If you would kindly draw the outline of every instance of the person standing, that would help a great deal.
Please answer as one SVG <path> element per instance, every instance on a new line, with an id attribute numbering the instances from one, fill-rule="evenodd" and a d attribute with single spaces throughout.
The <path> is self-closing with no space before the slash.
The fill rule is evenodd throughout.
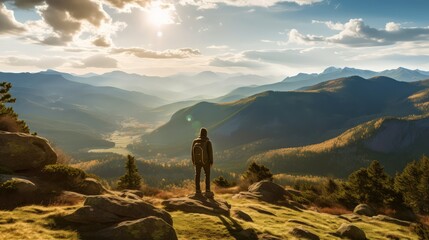
<path id="1" fill-rule="evenodd" d="M 200 181 L 201 169 L 203 169 L 205 174 L 205 197 L 213 197 L 213 194 L 210 189 L 210 169 L 213 164 L 213 153 L 212 144 L 207 135 L 207 129 L 201 127 L 199 136 L 193 140 L 191 151 L 191 155 L 193 164 L 195 169 L 195 180 L 196 194 L 201 194 Z"/>

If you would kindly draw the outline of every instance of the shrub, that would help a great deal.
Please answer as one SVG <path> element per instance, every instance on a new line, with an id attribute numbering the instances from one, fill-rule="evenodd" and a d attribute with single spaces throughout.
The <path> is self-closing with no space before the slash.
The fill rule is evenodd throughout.
<path id="1" fill-rule="evenodd" d="M 73 189 L 78 188 L 83 181 L 87 176 L 83 170 L 66 165 L 60 164 L 55 164 L 51 165 L 48 165 L 43 168 L 42 172 L 42 176 L 47 180 L 59 186 L 65 187 L 65 188 L 69 189 L 69 188 Z"/>
<path id="2" fill-rule="evenodd" d="M 227 188 L 232 186 L 232 185 L 227 179 L 222 176 L 218 176 L 220 177 L 215 178 L 213 181 L 214 184 L 219 187 L 223 188 Z"/>
<path id="3" fill-rule="evenodd" d="M 13 180 L 9 180 L 2 183 L 0 183 L 0 194 L 5 194 L 9 193 L 14 192 L 17 190 L 16 182 Z"/>

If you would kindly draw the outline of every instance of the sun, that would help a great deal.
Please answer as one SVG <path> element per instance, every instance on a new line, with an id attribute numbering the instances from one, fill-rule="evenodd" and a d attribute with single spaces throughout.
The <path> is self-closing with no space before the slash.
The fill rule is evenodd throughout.
<path id="1" fill-rule="evenodd" d="M 148 10 L 147 14 L 149 22 L 154 26 L 159 28 L 164 25 L 173 24 L 174 22 L 173 15 L 173 11 L 172 6 L 154 3 Z"/>

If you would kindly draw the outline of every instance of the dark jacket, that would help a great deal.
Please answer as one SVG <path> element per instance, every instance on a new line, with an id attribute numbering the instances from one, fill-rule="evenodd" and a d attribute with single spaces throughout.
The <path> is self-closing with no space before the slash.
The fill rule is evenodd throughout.
<path id="1" fill-rule="evenodd" d="M 191 151 L 192 161 L 195 166 L 194 150 L 193 152 L 193 149 L 195 144 L 199 141 L 204 141 L 206 142 L 205 147 L 206 145 L 206 149 L 203 149 L 204 155 L 204 159 L 208 159 L 208 164 L 211 166 L 213 163 L 213 151 L 211 142 L 208 137 L 201 136 L 192 141 L 194 142 L 192 144 Z"/>

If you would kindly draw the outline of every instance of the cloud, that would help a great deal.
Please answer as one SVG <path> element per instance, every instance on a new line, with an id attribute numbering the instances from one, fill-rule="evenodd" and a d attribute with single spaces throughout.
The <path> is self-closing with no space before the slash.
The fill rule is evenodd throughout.
<path id="1" fill-rule="evenodd" d="M 110 39 L 106 39 L 106 37 L 104 36 L 99 36 L 94 40 L 92 42 L 95 46 L 102 47 L 107 47 L 111 46 L 111 41 Z"/>
<path id="2" fill-rule="evenodd" d="M 215 49 L 220 50 L 227 49 L 230 47 L 226 45 L 213 45 L 206 47 L 209 49 Z"/>
<path id="3" fill-rule="evenodd" d="M 242 60 L 240 59 L 228 60 L 217 58 L 215 58 L 210 61 L 209 66 L 224 67 L 232 67 L 249 68 L 251 69 L 256 68 L 260 68 L 264 66 L 264 64 L 260 64 L 262 63 L 256 61 Z"/>
<path id="4" fill-rule="evenodd" d="M 129 54 L 141 58 L 164 59 L 178 59 L 189 58 L 195 56 L 201 55 L 200 51 L 197 49 L 186 48 L 176 49 L 170 49 L 162 51 L 154 51 L 141 48 L 117 48 L 112 51 L 112 53 L 116 54 L 123 53 Z"/>
<path id="5" fill-rule="evenodd" d="M 429 27 L 416 28 L 407 28 L 403 27 L 399 24 L 392 22 L 387 23 L 384 29 L 377 29 L 366 25 L 362 19 L 350 19 L 347 23 L 343 24 L 339 23 L 313 21 L 313 23 L 324 23 L 331 29 L 340 31 L 339 33 L 328 37 L 309 35 L 304 35 L 300 33 L 295 29 L 291 30 L 289 33 L 289 41 L 297 43 L 309 43 L 320 42 L 335 43 L 355 47 L 382 46 L 395 44 L 399 42 L 410 42 L 414 41 L 427 40 L 429 36 Z"/>
<path id="6" fill-rule="evenodd" d="M 7 57 L 4 61 L 6 64 L 14 66 L 24 66 L 35 67 L 43 69 L 47 69 L 59 67 L 63 65 L 66 61 L 65 59 L 58 57 L 44 57 L 39 59 L 37 58 L 17 57 Z"/>
<path id="7" fill-rule="evenodd" d="M 142 7 L 147 5 L 147 4 L 151 2 L 151 0 L 105 0 L 105 2 L 109 4 L 111 6 L 121 9 L 125 8 L 127 6 L 133 5 L 142 6 Z"/>
<path id="8" fill-rule="evenodd" d="M 20 23 L 16 21 L 14 16 L 13 11 L 7 9 L 4 4 L 0 4 L 0 35 L 3 34 L 16 34 L 22 32 L 26 31 L 25 30 L 24 26 Z"/>
<path id="9" fill-rule="evenodd" d="M 102 54 L 98 54 L 87 58 L 82 60 L 81 63 L 75 64 L 74 67 L 79 68 L 117 68 L 118 66 L 118 62 L 116 59 L 106 56 Z"/>
<path id="10" fill-rule="evenodd" d="M 96 0 L 4 0 L 2 1 L 10 2 L 19 8 L 26 9 L 31 9 L 33 8 L 38 12 L 42 19 L 37 21 L 29 21 L 28 25 L 38 25 L 42 30 L 34 30 L 30 28 L 29 34 L 34 34 L 27 37 L 43 44 L 50 45 L 66 45 L 71 42 L 84 31 L 88 31 L 91 27 L 95 28 L 99 28 L 103 25 L 107 24 L 112 25 L 112 21 L 109 15 L 103 10 L 101 1 Z M 38 31 L 44 33 L 37 36 L 34 33 Z M 33 24 L 36 22 L 40 22 L 37 24 Z"/>
<path id="11" fill-rule="evenodd" d="M 293 3 L 300 5 L 310 5 L 316 3 L 324 1 L 322 0 L 263 0 L 265 1 L 257 0 L 181 0 L 178 2 L 182 5 L 191 5 L 196 6 L 200 9 L 208 9 L 217 8 L 219 4 L 223 4 L 231 6 L 242 7 L 271 7 L 277 4 L 286 2 Z"/>
<path id="12" fill-rule="evenodd" d="M 344 30 L 344 24 L 340 23 L 335 23 L 331 21 L 324 21 L 312 20 L 312 23 L 316 23 L 325 24 L 329 29 L 333 30 L 337 30 L 339 31 Z"/>

